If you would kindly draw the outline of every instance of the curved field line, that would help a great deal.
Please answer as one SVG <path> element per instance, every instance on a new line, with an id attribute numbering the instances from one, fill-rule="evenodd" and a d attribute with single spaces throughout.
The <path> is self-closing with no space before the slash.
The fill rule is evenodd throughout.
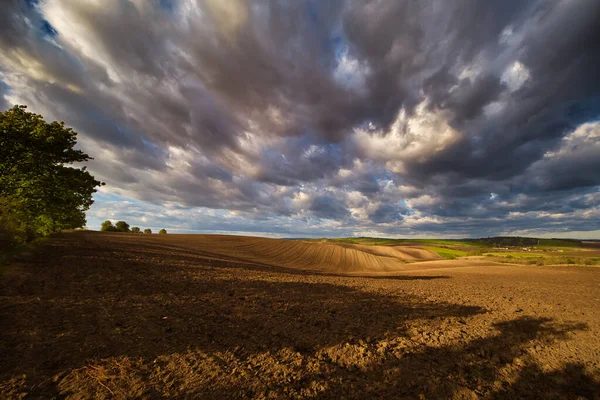
<path id="1" fill-rule="evenodd" d="M 295 269 L 341 273 L 392 273 L 407 270 L 409 265 L 416 268 L 415 261 L 433 261 L 439 258 L 436 254 L 420 248 L 396 246 L 373 246 L 350 244 L 341 244 L 329 242 L 317 242 L 220 235 L 173 235 L 162 240 L 173 242 L 180 242 L 186 245 L 181 248 L 183 252 L 186 248 L 192 251 L 203 252 L 225 259 L 234 257 L 237 263 L 245 261 Z"/>

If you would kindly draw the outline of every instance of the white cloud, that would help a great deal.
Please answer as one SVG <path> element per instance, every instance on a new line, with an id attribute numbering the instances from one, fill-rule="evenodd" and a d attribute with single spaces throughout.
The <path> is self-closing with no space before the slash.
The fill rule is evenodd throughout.
<path id="1" fill-rule="evenodd" d="M 369 74 L 369 66 L 350 56 L 346 49 L 339 58 L 339 60 L 333 75 L 335 80 L 340 84 L 348 89 L 356 91 L 360 93 L 364 93 L 366 89 L 365 86 L 365 82 Z"/>
<path id="2" fill-rule="evenodd" d="M 521 88 L 530 78 L 530 73 L 528 68 L 523 64 L 518 61 L 516 61 L 506 69 L 502 75 L 502 80 L 508 87 L 511 92 L 513 92 Z"/>
<path id="3" fill-rule="evenodd" d="M 449 125 L 444 112 L 437 110 L 432 111 L 428 109 L 428 104 L 425 99 L 416 108 L 413 116 L 407 116 L 405 109 L 399 112 L 389 131 L 377 131 L 373 132 L 362 129 L 356 129 L 353 137 L 358 146 L 367 158 L 385 162 L 388 169 L 401 174 L 406 172 L 404 166 L 404 162 L 424 162 L 460 139 L 461 134 Z"/>

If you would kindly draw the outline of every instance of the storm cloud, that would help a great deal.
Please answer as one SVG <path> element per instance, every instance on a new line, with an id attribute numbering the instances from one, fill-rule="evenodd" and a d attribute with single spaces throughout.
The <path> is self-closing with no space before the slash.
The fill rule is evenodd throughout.
<path id="1" fill-rule="evenodd" d="M 82 0 L 6 0 L 0 18 L 0 105 L 25 104 L 48 119 L 62 120 L 79 132 L 79 146 L 95 158 L 88 167 L 97 178 L 106 182 L 88 218 L 92 224 L 106 218 L 125 219 L 139 225 L 152 219 L 174 229 L 271 233 L 281 235 L 487 236 L 501 234 L 564 234 L 587 231 L 592 238 L 600 234 L 600 4 L 597 0 L 505 1 L 358 1 Z"/>

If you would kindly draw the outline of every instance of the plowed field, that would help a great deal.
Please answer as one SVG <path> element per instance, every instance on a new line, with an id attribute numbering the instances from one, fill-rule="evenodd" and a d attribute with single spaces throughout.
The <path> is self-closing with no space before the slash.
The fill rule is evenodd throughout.
<path id="1" fill-rule="evenodd" d="M 169 246 L 179 246 L 182 252 L 191 251 L 216 260 L 246 262 L 256 263 L 301 270 L 347 274 L 392 273 L 415 269 L 415 266 L 406 265 L 410 262 L 441 259 L 438 255 L 430 251 L 409 247 L 393 247 L 344 244 L 340 245 L 327 242 L 307 242 L 299 240 L 282 240 L 263 238 L 220 235 L 173 235 L 161 238 L 160 245 L 151 237 L 129 236 L 121 239 L 132 244 L 132 250 L 140 241 L 157 246 L 166 246 L 165 250 L 170 250 Z"/>
<path id="2" fill-rule="evenodd" d="M 483 259 L 441 261 L 437 255 L 416 246 L 376 246 L 207 235 L 145 235 L 72 232 L 42 242 L 34 253 L 23 254 L 5 269 L 0 280 L 0 398 L 66 398 L 70 399 L 141 398 L 280 398 L 390 398 L 465 398 L 599 399 L 600 389 L 600 267 L 555 267 L 494 264 Z"/>

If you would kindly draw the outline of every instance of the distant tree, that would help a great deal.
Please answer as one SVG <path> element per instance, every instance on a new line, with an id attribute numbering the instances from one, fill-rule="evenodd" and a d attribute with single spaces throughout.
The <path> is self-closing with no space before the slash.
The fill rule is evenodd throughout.
<path id="1" fill-rule="evenodd" d="M 92 196 L 97 186 L 104 184 L 94 179 L 85 167 L 76 168 L 69 165 L 87 161 L 92 158 L 82 151 L 74 149 L 77 133 L 60 122 L 46 123 L 42 116 L 26 111 L 26 106 L 15 106 L 10 109 L 0 113 L 0 203 L 10 204 L 11 219 L 18 215 L 18 229 L 29 237 L 46 234 L 68 228 L 76 228 L 85 225 L 85 213 L 93 202 Z M 0 208 L 0 213 L 5 214 L 5 210 Z M 3 214 L 0 219 L 5 219 Z"/>
<path id="2" fill-rule="evenodd" d="M 118 231 L 116 227 L 114 226 L 110 220 L 107 220 L 103 222 L 101 226 L 101 231 L 111 232 L 115 232 Z"/>
<path id="3" fill-rule="evenodd" d="M 166 228 L 165 230 L 164 228 L 160 230 L 159 233 L 160 234 L 167 234 Z"/>
<path id="4" fill-rule="evenodd" d="M 152 234 L 152 230 L 148 228 L 144 229 L 144 234 Z"/>
<path id="5" fill-rule="evenodd" d="M 130 228 L 129 224 L 124 221 L 118 221 L 115 226 L 118 232 L 128 232 L 130 231 L 129 226 Z"/>
<path id="6" fill-rule="evenodd" d="M 132 227 L 131 230 L 132 233 L 140 233 L 140 228 L 138 227 Z"/>

